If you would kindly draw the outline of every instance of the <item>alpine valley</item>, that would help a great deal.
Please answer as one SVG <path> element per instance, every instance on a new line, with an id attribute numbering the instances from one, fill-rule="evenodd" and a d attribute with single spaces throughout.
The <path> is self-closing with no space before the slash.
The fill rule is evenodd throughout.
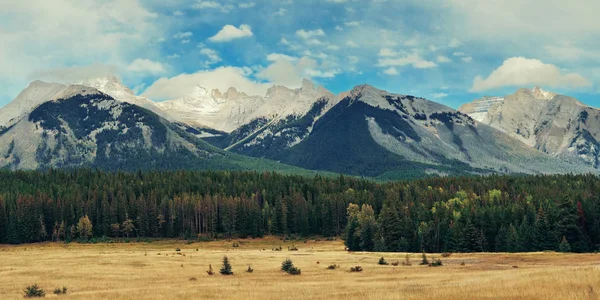
<path id="1" fill-rule="evenodd" d="M 190 94 L 179 99 L 159 102 L 137 95 L 113 77 L 88 80 L 69 85 L 34 81 L 10 103 L 0 109 L 0 167 L 12 169 L 31 169 L 89 167 L 111 170 L 174 169 L 272 170 L 298 174 L 339 173 L 385 180 L 439 175 L 509 173 L 536 174 L 559 173 L 598 173 L 600 149 L 600 111 L 586 106 L 572 98 L 535 89 L 520 89 L 516 94 L 504 97 L 487 97 L 465 105 L 458 110 L 419 97 L 389 93 L 368 85 L 361 85 L 337 96 L 305 79 L 297 90 L 274 85 L 264 95 L 249 95 L 232 87 L 224 92 L 199 86 Z"/>

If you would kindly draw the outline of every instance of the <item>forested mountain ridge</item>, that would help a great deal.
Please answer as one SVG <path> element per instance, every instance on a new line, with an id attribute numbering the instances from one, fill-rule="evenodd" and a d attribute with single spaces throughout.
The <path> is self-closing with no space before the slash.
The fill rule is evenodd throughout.
<path id="1" fill-rule="evenodd" d="M 73 171 L 0 171 L 0 243 L 19 243 L 52 240 L 69 240 L 106 237 L 144 237 L 197 239 L 225 237 L 259 237 L 264 235 L 319 236 L 343 236 L 351 250 L 406 251 L 415 252 L 470 251 L 518 251 L 565 250 L 580 252 L 599 250 L 600 240 L 600 179 L 592 175 L 505 176 L 431 178 L 413 181 L 380 184 L 370 181 L 346 177 L 328 178 L 317 176 L 313 178 L 272 173 L 199 171 L 111 173 L 81 169 Z M 84 230 L 87 218 L 93 228 L 88 236 Z"/>

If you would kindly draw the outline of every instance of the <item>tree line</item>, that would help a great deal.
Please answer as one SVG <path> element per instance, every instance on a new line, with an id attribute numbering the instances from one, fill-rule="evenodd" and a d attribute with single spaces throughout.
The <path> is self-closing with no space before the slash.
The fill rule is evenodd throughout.
<path id="1" fill-rule="evenodd" d="M 343 237 L 349 250 L 374 251 L 443 252 L 518 252 L 551 250 L 581 252 L 598 251 L 600 244 L 600 179 L 594 175 L 482 176 L 430 178 L 411 181 L 380 183 L 348 176 L 330 177 L 316 176 L 311 178 L 273 173 L 212 171 L 107 172 L 87 169 L 74 170 L 20 171 L 0 171 L 0 243 L 25 243 L 47 241 L 65 241 L 110 238 L 164 238 L 201 239 L 261 237 L 267 235 Z"/>

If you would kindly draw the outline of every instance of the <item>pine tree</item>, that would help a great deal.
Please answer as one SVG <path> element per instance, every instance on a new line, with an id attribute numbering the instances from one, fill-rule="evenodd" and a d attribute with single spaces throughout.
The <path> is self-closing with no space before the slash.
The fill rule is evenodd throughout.
<path id="1" fill-rule="evenodd" d="M 384 205 L 380 214 L 379 221 L 381 232 L 385 245 L 387 251 L 391 251 L 395 252 L 399 251 L 399 243 L 401 238 L 400 223 L 397 212 L 394 208 L 388 205 Z"/>
<path id="2" fill-rule="evenodd" d="M 565 236 L 563 236 L 561 241 L 558 247 L 560 253 L 561 252 L 566 253 L 571 252 L 571 247 L 567 240 Z"/>
<path id="3" fill-rule="evenodd" d="M 223 262 L 222 266 L 220 270 L 220 274 L 225 275 L 233 275 L 232 267 L 227 256 L 224 256 L 223 258 Z"/>
<path id="4" fill-rule="evenodd" d="M 345 237 L 345 242 L 344 242 L 346 246 L 349 251 L 359 251 L 360 249 L 360 237 L 358 231 L 357 233 L 358 227 L 358 221 L 357 217 L 352 217 L 352 218 L 349 222 L 346 228 Z"/>

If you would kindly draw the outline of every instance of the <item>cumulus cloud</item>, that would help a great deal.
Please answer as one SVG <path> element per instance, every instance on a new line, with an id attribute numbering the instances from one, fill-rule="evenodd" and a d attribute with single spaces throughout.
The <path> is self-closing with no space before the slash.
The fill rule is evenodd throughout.
<path id="1" fill-rule="evenodd" d="M 397 75 L 399 74 L 396 68 L 395 67 L 391 67 L 389 68 L 384 70 L 383 73 L 389 75 Z"/>
<path id="2" fill-rule="evenodd" d="M 452 61 L 451 59 L 446 56 L 440 55 L 437 58 L 437 62 L 442 63 L 448 63 Z"/>
<path id="3" fill-rule="evenodd" d="M 202 66 L 204 67 L 208 67 L 212 65 L 222 61 L 222 59 L 218 53 L 214 50 L 209 48 L 202 48 L 199 53 L 207 59 L 203 61 Z"/>
<path id="4" fill-rule="evenodd" d="M 177 39 L 186 39 L 192 36 L 193 34 L 194 33 L 187 31 L 189 32 L 179 32 L 173 35 L 174 38 Z"/>
<path id="5" fill-rule="evenodd" d="M 543 63 L 542 61 L 535 59 L 530 59 L 522 57 L 513 57 L 504 61 L 502 65 L 491 73 L 486 79 L 481 76 L 477 76 L 474 80 L 470 92 L 478 92 L 485 91 L 497 88 L 513 86 L 519 87 L 535 85 L 546 86 L 558 88 L 577 88 L 590 86 L 591 82 L 579 74 L 575 73 L 566 73 L 562 71 L 555 65 Z"/>
<path id="6" fill-rule="evenodd" d="M 382 57 L 378 59 L 378 63 L 377 66 L 382 67 L 394 67 L 410 65 L 415 68 L 420 69 L 424 69 L 436 67 L 437 65 L 435 62 L 426 60 L 419 55 L 415 53 L 409 54 L 405 56 L 393 57 L 397 55 L 396 53 L 392 53 L 394 54 L 385 52 L 384 55 L 381 55 Z"/>
<path id="7" fill-rule="evenodd" d="M 231 4 L 222 4 L 218 2 L 214 1 L 197 1 L 193 6 L 192 4 L 192 8 L 200 10 L 211 9 L 217 9 L 223 12 L 224 13 L 228 13 L 236 7 Z"/>
<path id="8" fill-rule="evenodd" d="M 158 55 L 149 45 L 155 44 L 158 39 L 163 36 L 165 28 L 157 25 L 158 14 L 149 10 L 137 0 L 77 1 L 62 0 L 44 1 L 22 0 L 20 1 L 0 1 L 0 10 L 4 16 L 0 22 L 0 45 L 4 45 L 0 51 L 0 82 L 10 82 L 10 85 L 1 89 L 2 94 L 15 95 L 25 85 L 28 79 L 52 69 L 61 70 L 68 66 L 100 64 L 111 65 L 123 65 L 135 56 L 139 49 L 143 48 L 147 54 Z"/>
<path id="9" fill-rule="evenodd" d="M 238 28 L 232 25 L 226 25 L 214 36 L 209 38 L 210 41 L 215 42 L 226 42 L 241 38 L 253 36 L 253 33 L 250 26 L 245 24 L 241 24 Z"/>
<path id="10" fill-rule="evenodd" d="M 208 88 L 213 89 L 227 90 L 230 87 L 235 87 L 239 90 L 252 95 L 264 95 L 266 91 L 271 85 L 271 83 L 263 83 L 247 78 L 252 72 L 249 68 L 227 67 L 220 67 L 213 70 L 204 70 L 189 74 L 185 73 L 172 77 L 165 77 L 161 78 L 156 81 L 141 94 L 151 99 L 160 100 L 175 99 L 192 92 L 197 85 L 201 85 Z"/>
<path id="11" fill-rule="evenodd" d="M 308 30 L 301 29 L 301 30 L 296 31 L 296 35 L 304 39 L 312 39 L 310 38 L 325 36 L 325 32 L 321 29 L 311 30 L 306 31 Z"/>
<path id="12" fill-rule="evenodd" d="M 285 85 L 289 87 L 299 87 L 302 80 L 302 78 L 332 78 L 339 74 L 341 70 L 329 68 L 328 69 L 325 63 L 320 63 L 315 59 L 305 56 L 297 60 L 284 56 L 279 56 L 271 65 L 257 73 L 255 77 L 278 84 Z M 273 60 L 274 56 L 270 55 Z"/>
<path id="13" fill-rule="evenodd" d="M 435 99 L 440 99 L 444 98 L 448 96 L 448 94 L 444 93 L 435 93 L 431 95 L 433 96 L 432 97 Z"/>
<path id="14" fill-rule="evenodd" d="M 156 62 L 148 59 L 142 59 L 138 58 L 133 61 L 126 69 L 131 72 L 143 74 L 147 74 L 156 75 L 161 74 L 165 72 L 165 68 L 160 62 Z"/>
<path id="15" fill-rule="evenodd" d="M 299 59 L 296 57 L 290 56 L 285 54 L 277 53 L 272 53 L 267 56 L 267 60 L 270 61 L 277 61 L 281 59 L 289 61 L 296 61 Z"/>
<path id="16" fill-rule="evenodd" d="M 45 70 L 37 71 L 31 74 L 28 79 L 31 80 L 44 80 L 50 82 L 64 83 L 67 84 L 75 83 L 97 78 L 104 77 L 114 76 L 118 73 L 118 69 L 116 66 L 101 64 L 91 64 L 93 65 L 81 66 L 63 67 Z"/>

